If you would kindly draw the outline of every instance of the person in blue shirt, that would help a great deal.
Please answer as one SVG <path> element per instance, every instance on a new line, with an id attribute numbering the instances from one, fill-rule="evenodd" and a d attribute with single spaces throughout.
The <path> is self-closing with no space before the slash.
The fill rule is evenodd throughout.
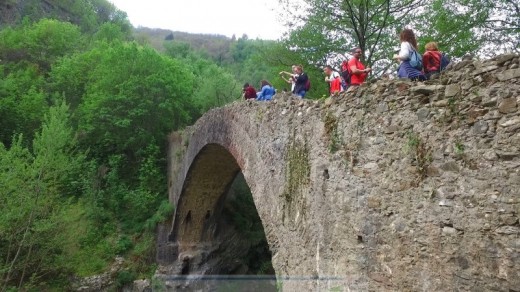
<path id="1" fill-rule="evenodd" d="M 271 100 L 272 98 L 275 94 L 275 90 L 273 86 L 266 80 L 262 80 L 261 83 L 261 91 L 257 93 L 257 97 L 256 100 L 261 101 L 267 100 Z"/>

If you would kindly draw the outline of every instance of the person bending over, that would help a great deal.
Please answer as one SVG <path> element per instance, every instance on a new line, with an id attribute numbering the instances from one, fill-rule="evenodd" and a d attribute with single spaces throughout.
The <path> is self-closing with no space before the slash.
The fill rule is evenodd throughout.
<path id="1" fill-rule="evenodd" d="M 257 95 L 256 100 L 261 101 L 266 101 L 271 100 L 275 93 L 275 90 L 273 86 L 266 80 L 262 80 L 261 83 L 261 91 L 257 93 Z"/>
<path id="2" fill-rule="evenodd" d="M 245 100 L 256 99 L 257 97 L 256 91 L 254 87 L 252 87 L 249 83 L 245 83 L 243 89 L 243 95 Z"/>

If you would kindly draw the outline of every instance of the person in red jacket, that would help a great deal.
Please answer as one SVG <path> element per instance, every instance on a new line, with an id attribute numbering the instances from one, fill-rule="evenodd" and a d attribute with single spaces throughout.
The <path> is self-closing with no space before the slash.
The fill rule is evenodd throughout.
<path id="1" fill-rule="evenodd" d="M 442 55 L 440 51 L 438 50 L 438 46 L 436 42 L 430 42 L 425 45 L 425 49 L 426 51 L 423 56 L 423 65 L 425 74 L 427 79 L 429 79 L 431 75 L 435 73 L 439 73 L 441 69 L 441 61 Z"/>
<path id="2" fill-rule="evenodd" d="M 351 76 L 351 81 L 350 86 L 348 91 L 354 90 L 360 85 L 365 82 L 366 77 L 371 70 L 371 68 L 365 68 L 363 64 L 360 61 L 360 57 L 362 56 L 362 52 L 360 48 L 355 48 L 351 50 L 352 58 L 348 62 L 348 69 Z"/>
<path id="3" fill-rule="evenodd" d="M 245 100 L 254 99 L 258 98 L 257 97 L 257 94 L 255 88 L 249 85 L 249 83 L 245 83 L 244 87 L 243 88 L 243 95 Z"/>

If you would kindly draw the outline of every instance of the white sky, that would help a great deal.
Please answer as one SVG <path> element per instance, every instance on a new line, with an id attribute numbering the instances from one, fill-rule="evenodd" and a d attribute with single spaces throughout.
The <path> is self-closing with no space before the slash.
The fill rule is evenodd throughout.
<path id="1" fill-rule="evenodd" d="M 234 34 L 238 37 L 245 33 L 251 38 L 272 39 L 278 39 L 285 30 L 278 20 L 279 13 L 275 10 L 280 6 L 277 0 L 149 0 L 145 1 L 139 0 L 109 0 L 118 8 L 126 12 L 130 21 L 135 27 L 142 26 L 153 28 L 160 28 L 193 33 L 221 34 L 230 37 Z"/>

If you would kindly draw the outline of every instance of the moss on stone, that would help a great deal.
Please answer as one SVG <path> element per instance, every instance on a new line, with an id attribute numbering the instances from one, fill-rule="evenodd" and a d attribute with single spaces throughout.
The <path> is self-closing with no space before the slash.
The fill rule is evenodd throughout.
<path id="1" fill-rule="evenodd" d="M 294 136 L 293 136 L 286 152 L 286 159 L 287 163 L 286 170 L 286 183 L 283 195 L 286 203 L 290 205 L 294 201 L 294 197 L 301 192 L 302 187 L 308 184 L 310 177 L 309 149 L 306 142 L 300 142 L 295 140 Z"/>
<path id="2" fill-rule="evenodd" d="M 329 149 L 331 153 L 334 153 L 338 151 L 343 146 L 343 142 L 339 131 L 339 122 L 337 117 L 332 114 L 333 113 L 328 112 L 325 116 L 324 119 L 324 124 L 325 132 L 329 141 Z"/>

